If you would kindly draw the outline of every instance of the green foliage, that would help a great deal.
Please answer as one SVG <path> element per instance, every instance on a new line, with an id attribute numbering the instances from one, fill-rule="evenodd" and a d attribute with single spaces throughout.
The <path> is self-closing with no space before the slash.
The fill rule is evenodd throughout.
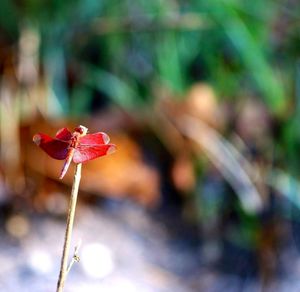
<path id="1" fill-rule="evenodd" d="M 123 80 L 119 84 L 127 83 L 129 87 L 137 87 L 135 94 L 137 106 L 140 106 L 140 94 L 145 95 L 144 101 L 155 98 L 152 88 L 153 82 L 159 81 L 175 93 L 183 94 L 193 81 L 205 79 L 214 84 L 221 96 L 234 97 L 246 86 L 247 91 L 259 93 L 273 113 L 282 113 L 286 107 L 286 98 L 282 80 L 280 80 L 276 63 L 271 63 L 272 50 L 269 37 L 272 32 L 272 23 L 279 6 L 273 1 L 262 2 L 257 0 L 250 3 L 236 0 L 228 1 L 214 0 L 203 3 L 198 1 L 181 2 L 169 1 L 114 1 L 77 0 L 43 2 L 32 0 L 22 1 L 22 6 L 15 6 L 11 1 L 4 1 L 2 5 L 2 14 L 9 10 L 8 17 L 1 17 L 1 25 L 10 31 L 22 26 L 25 20 L 37 26 L 41 33 L 43 54 L 48 56 L 51 50 L 51 63 L 62 63 L 68 66 L 68 60 L 82 61 L 78 57 L 90 40 L 98 39 L 98 43 L 94 48 L 103 59 L 97 61 L 90 57 L 89 62 L 96 71 L 100 69 L 110 76 L 114 75 L 115 80 Z M 55 71 L 60 70 L 61 84 L 53 86 L 66 87 L 61 83 L 67 80 L 61 75 L 66 74 L 66 67 L 60 65 Z M 122 106 L 128 103 L 124 94 L 114 99 Z M 63 99 L 62 106 L 67 107 L 66 97 L 58 90 L 57 97 Z M 195 66 L 199 75 L 189 69 Z M 55 54 L 53 50 L 57 49 L 59 53 Z M 65 113 L 70 112 L 66 108 Z"/>

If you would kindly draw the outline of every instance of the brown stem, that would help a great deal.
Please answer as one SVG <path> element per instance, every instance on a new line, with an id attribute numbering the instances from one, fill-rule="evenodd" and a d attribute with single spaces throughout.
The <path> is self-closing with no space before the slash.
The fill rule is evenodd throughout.
<path id="1" fill-rule="evenodd" d="M 70 247 L 74 219 L 77 199 L 78 192 L 80 180 L 81 178 L 81 170 L 82 164 L 80 163 L 76 165 L 71 195 L 69 205 L 66 230 L 65 235 L 63 251 L 61 262 L 61 266 L 57 285 L 57 289 L 56 292 L 62 292 L 64 287 L 64 285 L 68 272 L 68 258 Z"/>

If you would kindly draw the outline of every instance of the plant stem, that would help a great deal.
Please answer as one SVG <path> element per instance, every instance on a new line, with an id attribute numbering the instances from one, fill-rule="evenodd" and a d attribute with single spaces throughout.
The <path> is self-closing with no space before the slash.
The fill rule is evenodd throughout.
<path id="1" fill-rule="evenodd" d="M 72 233 L 76 206 L 78 192 L 81 176 L 81 170 L 82 164 L 80 163 L 75 165 L 77 166 L 76 167 L 73 182 L 72 190 L 69 205 L 66 230 L 65 235 L 64 244 L 61 262 L 61 266 L 57 285 L 57 292 L 62 292 L 64 287 L 64 285 L 68 272 L 68 259 L 70 247 Z"/>

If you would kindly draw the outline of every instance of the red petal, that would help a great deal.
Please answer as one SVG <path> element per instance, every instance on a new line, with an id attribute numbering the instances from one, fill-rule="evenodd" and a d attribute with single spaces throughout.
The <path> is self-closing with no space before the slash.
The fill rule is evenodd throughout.
<path id="1" fill-rule="evenodd" d="M 100 157 L 115 152 L 116 148 L 116 146 L 112 144 L 101 145 L 93 146 L 88 146 L 82 145 L 80 144 L 75 150 L 75 152 L 73 157 L 73 161 L 76 163 L 81 163 Z"/>
<path id="2" fill-rule="evenodd" d="M 35 135 L 34 134 L 33 140 L 36 144 L 38 146 L 42 149 L 50 156 L 55 159 L 62 160 L 66 158 L 68 153 L 68 149 L 69 143 L 59 140 L 53 138 L 45 134 L 40 133 Z"/>
<path id="3" fill-rule="evenodd" d="M 92 146 L 92 145 L 95 146 L 104 144 L 108 144 L 110 140 L 108 135 L 106 133 L 102 132 L 97 132 L 99 133 L 89 134 L 88 134 L 80 138 L 80 143 L 81 145 Z"/>
<path id="4" fill-rule="evenodd" d="M 56 134 L 56 138 L 60 140 L 67 141 L 69 141 L 71 139 L 72 135 L 72 134 L 67 128 L 63 128 L 59 130 Z"/>

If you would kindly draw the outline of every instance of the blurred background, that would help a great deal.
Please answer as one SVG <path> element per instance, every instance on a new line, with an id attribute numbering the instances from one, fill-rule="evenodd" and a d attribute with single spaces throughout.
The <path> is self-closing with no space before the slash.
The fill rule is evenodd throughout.
<path id="1" fill-rule="evenodd" d="M 63 162 L 50 159 L 32 141 L 32 136 L 39 131 L 53 136 L 62 126 L 71 129 L 80 124 L 89 128 L 90 132 L 106 131 L 119 149 L 116 153 L 84 164 L 72 243 L 72 249 L 79 246 L 80 263 L 74 264 L 66 282 L 65 291 L 147 291 L 151 292 L 188 291 L 300 291 L 300 134 L 298 126 L 300 119 L 300 45 L 299 24 L 300 6 L 297 0 L 210 1 L 182 0 L 122 1 L 114 0 L 18 1 L 2 0 L 0 13 L 0 291 L 55 291 L 64 234 L 66 211 L 72 183 L 73 167 L 61 182 L 58 178 Z"/>

